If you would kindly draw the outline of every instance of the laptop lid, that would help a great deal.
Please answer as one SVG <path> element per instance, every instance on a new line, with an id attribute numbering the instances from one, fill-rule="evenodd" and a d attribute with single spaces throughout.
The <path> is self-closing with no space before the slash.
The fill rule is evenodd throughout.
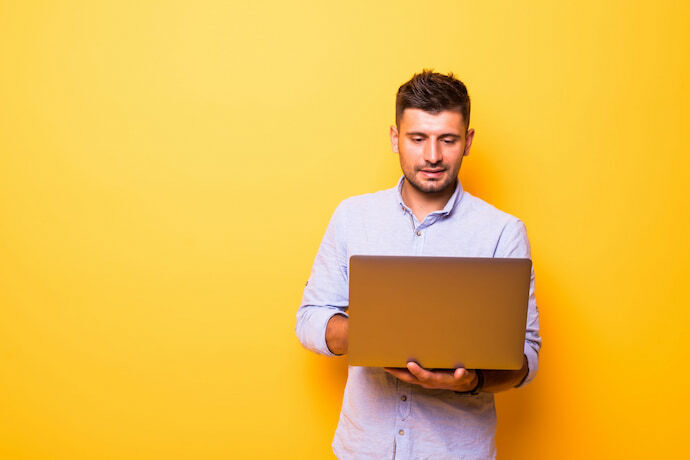
<path id="1" fill-rule="evenodd" d="M 426 368 L 517 369 L 522 368 L 531 268 L 531 259 L 353 255 L 350 259 L 349 281 L 350 285 L 348 339 L 349 364 L 354 366 L 405 367 L 409 360 L 415 361 Z"/>

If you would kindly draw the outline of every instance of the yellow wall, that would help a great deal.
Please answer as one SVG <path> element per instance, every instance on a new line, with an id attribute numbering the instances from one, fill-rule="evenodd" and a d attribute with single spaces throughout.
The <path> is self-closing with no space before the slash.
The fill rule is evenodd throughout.
<path id="1" fill-rule="evenodd" d="M 310 355 L 294 337 L 294 317 L 313 258 L 331 212 L 344 197 L 393 186 L 400 170 L 386 140 L 397 86 L 424 67 L 456 72 L 471 89 L 475 143 L 461 174 L 466 189 L 525 221 L 532 242 L 544 339 L 540 373 L 532 386 L 498 396 L 500 457 L 507 459 L 673 458 L 686 449 L 685 428 L 690 406 L 688 393 L 690 221 L 686 185 L 690 183 L 689 98 L 690 12 L 686 2 L 517 2 L 285 2 L 187 2 L 0 1 L 0 459 L 285 457 L 328 458 L 346 374 L 345 362 Z"/>

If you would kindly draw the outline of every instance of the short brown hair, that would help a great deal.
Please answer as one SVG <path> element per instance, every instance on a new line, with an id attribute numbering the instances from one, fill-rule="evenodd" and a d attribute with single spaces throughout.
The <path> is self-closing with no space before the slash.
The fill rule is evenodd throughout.
<path id="1" fill-rule="evenodd" d="M 416 74 L 399 88 L 396 97 L 396 123 L 398 127 L 405 109 L 412 108 L 420 109 L 435 114 L 447 110 L 460 111 L 467 129 L 469 127 L 470 113 L 470 99 L 465 85 L 451 73 L 447 75 L 437 73 L 432 70 L 425 69 L 420 73 Z"/>

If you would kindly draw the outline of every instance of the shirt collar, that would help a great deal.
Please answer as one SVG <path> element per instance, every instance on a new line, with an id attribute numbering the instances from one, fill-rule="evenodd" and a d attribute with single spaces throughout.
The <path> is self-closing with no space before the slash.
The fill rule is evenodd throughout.
<path id="1" fill-rule="evenodd" d="M 461 199 L 464 192 L 464 190 L 458 177 L 454 192 L 442 210 L 432 212 L 433 215 L 437 213 L 445 216 L 450 214 Z M 396 193 L 398 202 L 404 212 L 407 211 L 412 213 L 408 206 L 403 201 L 401 193 L 403 183 L 405 179 L 404 174 L 399 180 L 396 187 Z"/>

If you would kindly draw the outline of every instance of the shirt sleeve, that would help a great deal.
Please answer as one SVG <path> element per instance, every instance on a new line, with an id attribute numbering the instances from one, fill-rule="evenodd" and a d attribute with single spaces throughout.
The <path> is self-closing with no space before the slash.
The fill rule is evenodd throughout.
<path id="1" fill-rule="evenodd" d="M 539 332 L 539 313 L 536 301 L 534 286 L 535 282 L 534 265 L 532 265 L 530 280 L 524 351 L 528 361 L 528 373 L 525 378 L 517 387 L 522 387 L 534 379 L 538 368 L 538 359 L 542 341 Z M 495 257 L 514 258 L 527 258 L 531 259 L 531 250 L 524 223 L 518 219 L 514 219 L 508 223 L 501 234 L 495 253 Z"/>
<path id="2" fill-rule="evenodd" d="M 330 220 L 314 261 L 309 279 L 305 287 L 301 304 L 297 312 L 297 318 L 295 331 L 299 340 L 304 347 L 317 353 L 328 356 L 335 356 L 327 346 L 325 338 L 326 327 L 330 318 L 338 313 L 348 317 L 346 312 L 349 302 L 348 267 L 346 243 L 343 224 L 346 220 L 344 214 L 344 201 L 336 209 Z"/>

